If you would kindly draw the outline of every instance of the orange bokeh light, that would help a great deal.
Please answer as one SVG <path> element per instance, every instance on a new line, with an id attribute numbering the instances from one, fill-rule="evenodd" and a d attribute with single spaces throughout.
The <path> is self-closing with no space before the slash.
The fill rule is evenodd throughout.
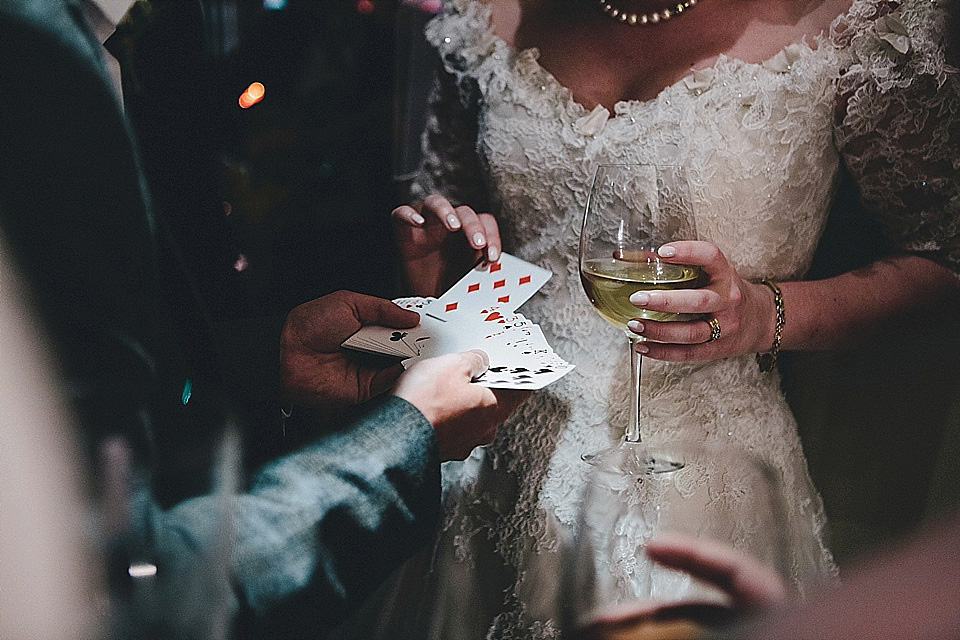
<path id="1" fill-rule="evenodd" d="M 256 100 L 262 99 L 265 93 L 265 88 L 263 84 L 259 82 L 253 82 L 248 87 L 245 92 L 246 93 Z"/>
<path id="2" fill-rule="evenodd" d="M 263 84 L 258 82 L 252 82 L 240 96 L 238 102 L 241 108 L 246 109 L 261 101 L 265 94 L 265 88 Z"/>

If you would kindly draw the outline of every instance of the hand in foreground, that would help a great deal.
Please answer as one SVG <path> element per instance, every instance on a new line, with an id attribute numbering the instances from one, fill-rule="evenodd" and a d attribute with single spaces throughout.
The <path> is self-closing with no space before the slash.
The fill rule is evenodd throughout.
<path id="1" fill-rule="evenodd" d="M 477 213 L 468 206 L 454 207 L 444 196 L 430 195 L 419 205 L 398 207 L 392 212 L 405 275 L 415 295 L 438 296 L 483 258 L 492 262 L 498 260 L 502 249 L 498 226 L 494 217 L 488 213 Z"/>
<path id="2" fill-rule="evenodd" d="M 653 341 L 638 345 L 638 351 L 653 359 L 671 361 L 710 360 L 768 351 L 772 343 L 775 323 L 775 309 L 772 292 L 765 285 L 748 282 L 741 277 L 716 245 L 702 241 L 680 241 L 664 244 L 657 252 L 665 262 L 700 266 L 708 278 L 706 286 L 696 289 L 637 292 L 631 296 L 631 302 L 639 308 L 668 312 L 704 314 L 703 320 L 664 322 L 642 319 L 628 324 L 632 331 Z M 711 342 L 711 317 L 720 325 L 720 336 Z"/>
<path id="3" fill-rule="evenodd" d="M 787 598 L 787 589 L 783 581 L 774 569 L 749 556 L 721 543 L 675 534 L 670 534 L 651 539 L 646 546 L 648 556 L 660 564 L 689 574 L 694 577 L 717 587 L 730 597 L 733 606 L 739 613 L 751 614 L 783 604 Z"/>
<path id="4" fill-rule="evenodd" d="M 392 392 L 417 407 L 434 427 L 438 443 L 440 460 L 464 460 L 475 447 L 493 442 L 497 428 L 516 407 L 529 396 L 531 392 L 516 390 L 493 390 L 470 382 L 488 368 L 488 357 L 483 351 L 473 350 L 419 361 L 400 377 Z"/>
<path id="5" fill-rule="evenodd" d="M 281 335 L 281 379 L 285 400 L 301 406 L 329 409 L 360 403 L 389 389 L 404 370 L 399 363 L 383 368 L 360 364 L 361 357 L 347 352 L 339 346 L 348 337 L 365 325 L 374 324 L 396 328 L 411 328 L 419 323 L 419 314 L 401 308 L 387 300 L 346 291 L 339 291 L 297 306 L 287 316 Z"/>

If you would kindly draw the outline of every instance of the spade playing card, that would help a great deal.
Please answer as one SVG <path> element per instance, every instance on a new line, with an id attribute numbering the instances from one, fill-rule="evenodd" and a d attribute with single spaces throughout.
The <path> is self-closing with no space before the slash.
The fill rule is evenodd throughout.
<path id="1" fill-rule="evenodd" d="M 522 364 L 502 365 L 491 366 L 484 374 L 477 379 L 477 383 L 490 388 L 505 388 L 538 390 L 557 380 L 573 369 L 573 365 L 561 361 L 556 364 L 546 364 L 539 366 L 526 366 Z"/>

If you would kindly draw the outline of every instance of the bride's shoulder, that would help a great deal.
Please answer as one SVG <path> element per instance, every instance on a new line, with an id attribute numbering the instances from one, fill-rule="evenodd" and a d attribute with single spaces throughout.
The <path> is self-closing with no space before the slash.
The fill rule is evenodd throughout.
<path id="1" fill-rule="evenodd" d="M 947 17 L 949 0 L 853 0 L 845 17 L 845 21 L 853 24 L 858 30 L 865 31 L 876 30 L 883 31 L 885 23 L 900 23 L 909 30 L 929 28 L 934 24 L 942 22 Z"/>
<path id="2" fill-rule="evenodd" d="M 911 69 L 920 64 L 924 73 L 929 73 L 932 67 L 943 67 L 943 52 L 948 13 L 946 0 L 854 0 L 850 10 L 834 29 L 834 34 L 840 44 L 852 53 L 855 61 L 887 69 Z"/>

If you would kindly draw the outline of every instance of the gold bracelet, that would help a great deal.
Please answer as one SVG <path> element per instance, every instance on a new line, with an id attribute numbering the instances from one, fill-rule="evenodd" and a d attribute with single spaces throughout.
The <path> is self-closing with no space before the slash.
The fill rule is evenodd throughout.
<path id="1" fill-rule="evenodd" d="M 785 310 L 782 292 L 777 283 L 771 280 L 764 278 L 761 283 L 771 289 L 774 295 L 774 299 L 776 314 L 776 319 L 773 343 L 770 350 L 764 353 L 757 353 L 756 358 L 760 372 L 768 372 L 773 370 L 776 364 L 781 342 L 783 328 L 785 323 Z"/>

